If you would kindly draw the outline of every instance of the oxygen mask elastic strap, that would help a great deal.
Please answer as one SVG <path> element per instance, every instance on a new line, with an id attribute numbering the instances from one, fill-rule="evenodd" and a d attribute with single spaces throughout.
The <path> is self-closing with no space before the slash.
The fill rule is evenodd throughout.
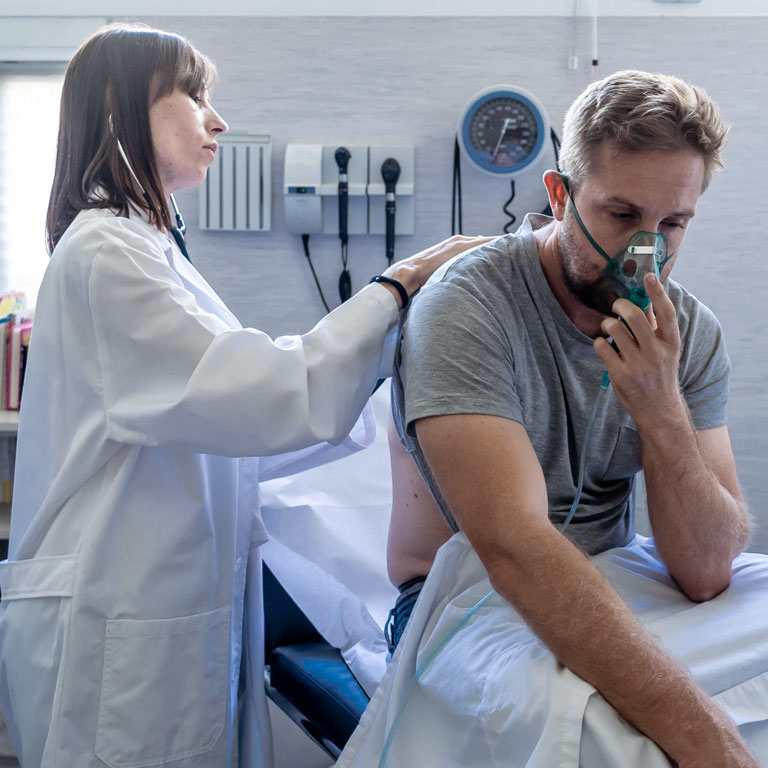
<path id="1" fill-rule="evenodd" d="M 643 283 L 645 274 L 650 273 L 654 274 L 660 279 L 661 270 L 669 259 L 666 236 L 662 233 L 656 232 L 638 231 L 631 236 L 625 246 L 613 257 L 609 256 L 601 246 L 596 242 L 587 229 L 575 205 L 567 179 L 563 174 L 563 180 L 576 221 L 593 248 L 608 261 L 604 274 L 612 290 L 621 298 L 626 298 L 645 311 L 651 303 Z"/>

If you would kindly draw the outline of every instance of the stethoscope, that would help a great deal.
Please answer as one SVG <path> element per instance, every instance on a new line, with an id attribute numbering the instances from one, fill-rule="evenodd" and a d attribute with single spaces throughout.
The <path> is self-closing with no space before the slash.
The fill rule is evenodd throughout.
<path id="1" fill-rule="evenodd" d="M 187 250 L 185 238 L 186 226 L 178 205 L 173 194 L 170 194 L 170 200 L 174 213 L 176 221 L 176 227 L 171 228 L 171 233 L 179 248 L 184 257 L 191 263 L 191 260 Z"/>
<path id="2" fill-rule="evenodd" d="M 173 209 L 176 222 L 176 226 L 171 228 L 171 234 L 184 257 L 191 263 L 191 260 L 186 247 L 185 236 L 186 226 L 174 195 L 170 194 L 169 198 Z M 120 140 L 116 138 L 116 142 L 119 153 L 129 172 L 140 189 L 145 200 L 150 208 L 152 208 L 152 203 L 148 194 L 139 180 L 133 169 L 121 144 Z M 110 117 L 110 130 L 111 128 L 111 115 Z"/>

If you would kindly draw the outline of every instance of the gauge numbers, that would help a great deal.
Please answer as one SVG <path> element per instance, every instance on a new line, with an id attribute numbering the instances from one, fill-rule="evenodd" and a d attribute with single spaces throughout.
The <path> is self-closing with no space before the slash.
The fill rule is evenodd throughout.
<path id="1" fill-rule="evenodd" d="M 514 91 L 493 89 L 475 97 L 465 110 L 460 127 L 460 135 L 464 149 L 469 158 L 483 169 L 493 173 L 506 174 L 519 170 L 529 164 L 538 156 L 544 142 L 545 120 L 542 116 L 542 111 L 532 99 Z"/>

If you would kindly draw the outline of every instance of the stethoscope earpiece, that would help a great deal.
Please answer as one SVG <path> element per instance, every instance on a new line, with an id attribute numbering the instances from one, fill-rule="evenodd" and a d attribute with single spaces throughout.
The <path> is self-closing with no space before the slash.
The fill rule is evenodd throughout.
<path id="1" fill-rule="evenodd" d="M 170 200 L 173 209 L 176 222 L 176 226 L 171 228 L 171 233 L 184 257 L 192 263 L 186 247 L 185 236 L 186 226 L 179 208 L 175 200 L 175 196 L 171 193 Z M 128 171 L 137 185 L 150 209 L 153 209 L 151 198 L 144 187 L 139 180 L 128 159 L 120 140 L 115 136 L 114 132 L 112 114 L 108 114 L 108 129 L 115 139 L 118 152 Z"/>

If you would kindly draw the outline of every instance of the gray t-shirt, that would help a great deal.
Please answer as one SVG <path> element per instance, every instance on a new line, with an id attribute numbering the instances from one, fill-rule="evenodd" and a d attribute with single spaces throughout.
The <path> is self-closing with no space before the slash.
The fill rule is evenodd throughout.
<path id="1" fill-rule="evenodd" d="M 393 382 L 393 409 L 398 430 L 453 531 L 459 530 L 430 472 L 415 435 L 413 422 L 423 417 L 451 414 L 488 414 L 515 420 L 524 426 L 543 470 L 547 486 L 550 521 L 559 526 L 567 516 L 577 489 L 579 456 L 590 413 L 605 371 L 593 348 L 593 341 L 574 326 L 553 295 L 542 270 L 533 232 L 551 219 L 531 214 L 515 234 L 506 236 L 455 259 L 417 294 L 403 324 Z M 610 390 L 601 397 L 589 445 L 582 499 L 566 535 L 589 554 L 626 544 L 634 534 L 634 477 L 641 468 L 641 447 L 634 422 Z M 679 382 L 694 425 L 699 430 L 725 425 L 730 365 L 719 324 L 711 311 L 680 285 L 668 279 L 665 288 L 676 309 L 681 337 Z"/>

